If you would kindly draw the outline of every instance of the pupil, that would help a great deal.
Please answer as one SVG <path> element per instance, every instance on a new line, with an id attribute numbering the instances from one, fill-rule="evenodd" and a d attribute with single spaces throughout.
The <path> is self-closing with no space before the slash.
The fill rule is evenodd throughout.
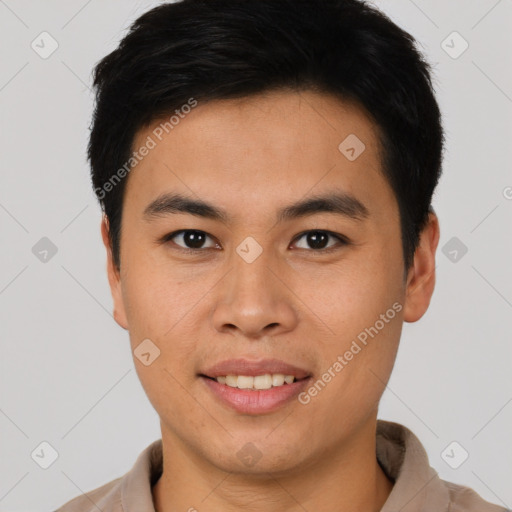
<path id="1" fill-rule="evenodd" d="M 308 244 L 309 243 L 312 248 L 319 249 L 324 248 L 327 244 L 328 236 L 326 233 L 318 232 L 312 232 L 307 235 Z"/>
<path id="2" fill-rule="evenodd" d="M 185 234 L 185 243 L 192 248 L 200 248 L 204 242 L 204 234 L 199 232 L 195 232 L 193 231 Z"/>

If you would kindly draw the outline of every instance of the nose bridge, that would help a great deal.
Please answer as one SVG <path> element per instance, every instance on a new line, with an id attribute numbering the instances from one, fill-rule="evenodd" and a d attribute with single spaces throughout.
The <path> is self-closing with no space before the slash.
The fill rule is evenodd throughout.
<path id="1" fill-rule="evenodd" d="M 271 250 L 258 249 L 250 239 L 239 245 L 233 254 L 230 263 L 231 270 L 223 281 L 219 293 L 213 317 L 215 327 L 220 330 L 227 326 L 236 327 L 246 335 L 256 335 L 261 331 L 269 327 L 289 329 L 294 323 L 296 316 L 285 287 L 274 274 L 279 274 Z"/>
<path id="2" fill-rule="evenodd" d="M 273 274 L 269 269 L 273 264 L 271 250 L 256 247 L 252 240 L 246 240 L 239 245 L 233 255 L 232 260 L 231 284 L 229 293 L 232 299 L 240 303 L 246 303 L 249 307 L 251 302 L 255 304 L 261 301 L 275 301 L 274 294 L 278 293 L 273 282 Z"/>

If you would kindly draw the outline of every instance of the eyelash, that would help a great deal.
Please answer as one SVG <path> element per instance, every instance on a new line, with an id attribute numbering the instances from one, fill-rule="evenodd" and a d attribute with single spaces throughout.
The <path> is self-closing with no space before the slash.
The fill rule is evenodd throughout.
<path id="1" fill-rule="evenodd" d="M 308 230 L 301 233 L 295 237 L 294 242 L 299 240 L 306 235 L 310 233 L 320 233 L 325 234 L 337 240 L 338 244 L 328 248 L 320 249 L 299 249 L 302 250 L 306 250 L 311 252 L 327 254 L 339 249 L 344 246 L 349 245 L 350 241 L 342 235 L 326 230 L 315 229 L 313 230 Z M 169 242 L 178 235 L 191 232 L 203 234 L 213 239 L 213 237 L 207 233 L 200 230 L 189 229 L 187 230 L 181 230 L 173 232 L 163 236 L 160 241 L 164 243 Z M 208 250 L 215 249 L 211 247 L 194 249 L 180 246 L 176 244 L 177 250 L 190 254 L 197 254 Z"/>

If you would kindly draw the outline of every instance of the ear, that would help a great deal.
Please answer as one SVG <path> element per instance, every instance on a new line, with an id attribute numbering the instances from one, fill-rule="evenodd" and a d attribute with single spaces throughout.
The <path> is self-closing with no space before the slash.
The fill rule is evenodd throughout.
<path id="1" fill-rule="evenodd" d="M 116 322 L 124 329 L 128 330 L 128 326 L 122 292 L 120 272 L 116 267 L 113 260 L 112 251 L 109 236 L 109 225 L 108 218 L 104 213 L 103 215 L 101 225 L 101 233 L 103 242 L 107 252 L 107 273 L 113 301 L 113 316 Z"/>
<path id="2" fill-rule="evenodd" d="M 413 265 L 408 271 L 404 309 L 404 321 L 409 322 L 415 322 L 421 318 L 428 309 L 435 285 L 435 255 L 440 236 L 439 220 L 432 209 L 429 214 L 428 221 L 425 227 L 421 232 L 419 244 L 415 252 Z"/>

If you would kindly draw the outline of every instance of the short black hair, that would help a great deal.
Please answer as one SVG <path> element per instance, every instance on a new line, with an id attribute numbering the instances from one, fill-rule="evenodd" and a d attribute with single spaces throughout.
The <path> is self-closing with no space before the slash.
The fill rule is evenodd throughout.
<path id="1" fill-rule="evenodd" d="M 417 48 L 415 39 L 375 7 L 362 0 L 183 0 L 156 6 L 135 20 L 117 48 L 97 63 L 93 73 L 96 102 L 88 148 L 93 186 L 109 225 L 109 237 L 115 266 L 120 269 L 120 239 L 123 199 L 127 173 L 133 165 L 134 139 L 138 131 L 167 116 L 191 101 L 202 102 L 219 99 L 235 99 L 277 90 L 294 91 L 311 90 L 336 96 L 341 100 L 357 104 L 375 124 L 378 130 L 382 171 L 394 192 L 399 207 L 405 272 L 411 266 L 421 231 L 427 223 L 433 194 L 441 173 L 444 139 L 440 112 L 433 89 L 431 67 Z"/>

